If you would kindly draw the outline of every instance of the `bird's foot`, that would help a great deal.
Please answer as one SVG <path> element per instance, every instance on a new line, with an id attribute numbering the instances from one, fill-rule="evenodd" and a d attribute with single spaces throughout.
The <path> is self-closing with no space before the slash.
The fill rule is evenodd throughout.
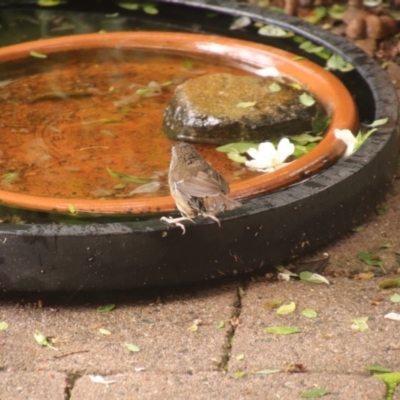
<path id="1" fill-rule="evenodd" d="M 181 223 L 180 222 L 185 220 L 189 220 L 193 222 L 192 219 L 185 217 L 176 218 L 168 217 L 164 217 L 166 216 L 162 217 L 161 216 L 160 221 L 168 222 L 166 223 L 171 224 L 172 224 L 182 229 L 182 235 L 185 234 L 186 230 L 184 225 Z"/>
<path id="2" fill-rule="evenodd" d="M 215 221 L 219 226 L 220 228 L 221 226 L 221 224 L 219 220 L 215 215 L 209 214 L 202 214 L 204 218 L 205 217 L 209 218 Z"/>

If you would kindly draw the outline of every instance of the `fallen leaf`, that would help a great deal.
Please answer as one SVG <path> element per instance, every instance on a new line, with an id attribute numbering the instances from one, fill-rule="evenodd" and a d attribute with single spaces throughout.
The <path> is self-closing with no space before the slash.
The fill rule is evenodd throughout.
<path id="1" fill-rule="evenodd" d="M 242 16 L 234 20 L 234 22 L 230 25 L 229 29 L 232 30 L 240 29 L 241 28 L 245 27 L 251 24 L 251 22 L 252 22 L 250 18 L 245 16 Z"/>
<path id="2" fill-rule="evenodd" d="M 360 279 L 363 279 L 368 280 L 366 279 L 371 279 L 375 276 L 373 272 L 368 272 L 364 273 L 360 273 L 356 276 Z"/>
<path id="3" fill-rule="evenodd" d="M 365 369 L 372 372 L 379 372 L 384 373 L 391 372 L 391 370 L 387 368 L 376 365 L 372 365 L 370 366 L 366 366 Z"/>
<path id="4" fill-rule="evenodd" d="M 97 311 L 97 312 L 102 313 L 106 313 L 111 311 L 117 306 L 114 304 L 109 304 L 98 308 Z"/>
<path id="5" fill-rule="evenodd" d="M 3 321 L 1 321 L 0 324 L 0 331 L 5 331 L 7 330 L 9 326 L 7 322 Z"/>
<path id="6" fill-rule="evenodd" d="M 34 334 L 33 333 L 34 338 L 38 344 L 44 347 L 48 347 L 54 350 L 58 350 L 58 349 L 50 345 L 50 344 L 48 341 L 47 337 L 37 330 L 36 330 Z"/>
<path id="7" fill-rule="evenodd" d="M 299 96 L 300 102 L 307 107 L 309 107 L 315 104 L 315 99 L 311 96 L 305 92 L 303 94 Z"/>
<path id="8" fill-rule="evenodd" d="M 234 379 L 240 379 L 246 376 L 246 372 L 242 371 L 237 371 L 239 372 L 234 373 Z"/>
<path id="9" fill-rule="evenodd" d="M 296 307 L 296 304 L 293 302 L 290 303 L 286 305 L 283 305 L 278 308 L 277 313 L 279 315 L 286 315 L 291 313 L 295 311 Z"/>
<path id="10" fill-rule="evenodd" d="M 263 36 L 278 37 L 290 37 L 294 35 L 292 32 L 286 31 L 281 28 L 274 25 L 264 25 L 258 30 L 258 34 Z"/>
<path id="11" fill-rule="evenodd" d="M 40 58 L 44 59 L 47 58 L 47 55 L 42 53 L 36 52 L 38 51 L 30 51 L 29 55 L 35 58 Z"/>
<path id="12" fill-rule="evenodd" d="M 242 354 L 237 356 L 236 355 L 236 359 L 239 361 L 244 360 L 245 356 Z"/>
<path id="13" fill-rule="evenodd" d="M 283 300 L 277 299 L 272 299 L 264 301 L 262 307 L 267 310 L 277 308 L 283 303 Z"/>
<path id="14" fill-rule="evenodd" d="M 388 280 L 383 280 L 383 281 L 379 283 L 378 287 L 381 289 L 397 288 L 400 287 L 400 279 L 386 279 Z"/>
<path id="15" fill-rule="evenodd" d="M 266 333 L 277 334 L 284 334 L 284 335 L 288 334 L 292 334 L 301 332 L 301 329 L 297 327 L 287 326 L 276 326 L 272 327 L 267 327 L 263 328 L 263 331 Z"/>
<path id="16" fill-rule="evenodd" d="M 104 384 L 108 385 L 116 382 L 115 380 L 106 380 L 103 376 L 99 375 L 89 375 L 90 380 L 95 383 Z"/>
<path id="17" fill-rule="evenodd" d="M 103 328 L 99 328 L 99 333 L 103 334 L 104 335 L 111 335 L 111 332 L 108 330 Z"/>
<path id="18" fill-rule="evenodd" d="M 324 283 L 329 285 L 330 283 L 326 278 L 319 274 L 308 272 L 310 271 L 302 271 L 299 275 L 300 279 L 305 281 L 318 284 L 322 284 Z"/>
<path id="19" fill-rule="evenodd" d="M 131 352 L 139 352 L 140 350 L 141 349 L 137 346 L 133 344 L 130 344 L 126 343 L 124 344 L 127 349 Z"/>
<path id="20" fill-rule="evenodd" d="M 397 293 L 393 294 L 390 298 L 391 302 L 396 303 L 400 303 L 400 295 Z"/>
<path id="21" fill-rule="evenodd" d="M 260 370 L 253 372 L 256 374 L 265 374 L 263 375 L 274 374 L 282 371 L 278 369 L 263 369 L 265 370 Z"/>
<path id="22" fill-rule="evenodd" d="M 241 108 L 248 108 L 253 107 L 256 103 L 256 101 L 251 101 L 253 102 L 248 101 L 250 102 L 241 102 L 236 105 L 236 107 Z"/>
<path id="23" fill-rule="evenodd" d="M 330 391 L 325 389 L 318 388 L 305 392 L 301 393 L 300 396 L 302 398 L 317 398 L 322 397 L 330 393 Z"/>
<path id="24" fill-rule="evenodd" d="M 380 205 L 376 207 L 376 213 L 379 215 L 384 215 L 388 212 L 388 208 L 387 207 L 383 205 Z"/>
<path id="25" fill-rule="evenodd" d="M 223 321 L 218 321 L 220 322 L 216 323 L 216 327 L 217 329 L 221 329 L 224 328 L 225 324 L 225 322 Z"/>
<path id="26" fill-rule="evenodd" d="M 381 268 L 384 273 L 386 273 L 386 271 L 383 264 L 383 261 L 379 259 L 371 253 L 365 252 L 360 252 L 357 254 L 357 258 L 362 261 L 371 266 L 377 266 Z"/>
<path id="27" fill-rule="evenodd" d="M 368 329 L 367 320 L 368 322 L 368 317 L 361 317 L 353 319 L 350 321 L 354 323 L 351 326 L 352 329 L 355 330 L 362 332 L 366 331 Z"/>
<path id="28" fill-rule="evenodd" d="M 356 232 L 360 232 L 364 230 L 366 228 L 363 226 L 357 226 L 359 227 L 352 228 L 351 231 Z"/>
<path id="29" fill-rule="evenodd" d="M 317 316 L 317 312 L 315 310 L 308 308 L 307 308 L 302 311 L 302 315 L 308 318 L 316 318 Z"/>

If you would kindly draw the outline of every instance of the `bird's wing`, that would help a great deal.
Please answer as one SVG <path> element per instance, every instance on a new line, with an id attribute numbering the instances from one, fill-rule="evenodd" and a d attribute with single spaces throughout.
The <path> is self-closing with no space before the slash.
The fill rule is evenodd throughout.
<path id="1" fill-rule="evenodd" d="M 177 182 L 176 185 L 178 190 L 193 197 L 197 197 L 216 196 L 222 193 L 226 193 L 224 190 L 227 185 L 225 181 L 221 176 L 223 182 L 214 178 L 214 176 L 208 176 L 204 171 L 199 171 L 195 177 L 187 178 Z"/>

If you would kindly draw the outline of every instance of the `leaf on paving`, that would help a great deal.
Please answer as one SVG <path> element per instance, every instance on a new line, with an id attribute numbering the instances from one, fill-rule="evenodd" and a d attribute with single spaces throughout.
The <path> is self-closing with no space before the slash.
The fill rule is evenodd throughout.
<path id="1" fill-rule="evenodd" d="M 237 356 L 236 355 L 236 359 L 239 361 L 244 360 L 245 356 L 242 354 Z"/>
<path id="2" fill-rule="evenodd" d="M 295 301 L 290 303 L 286 305 L 283 305 L 278 308 L 277 313 L 279 315 L 286 315 L 291 313 L 295 311 L 296 307 Z"/>
<path id="3" fill-rule="evenodd" d="M 240 298 L 244 298 L 243 297 L 245 294 L 245 292 L 243 288 L 241 287 L 239 287 L 238 290 L 238 294 Z"/>
<path id="4" fill-rule="evenodd" d="M 387 207 L 383 205 L 380 205 L 376 207 L 376 213 L 379 215 L 384 215 L 388 212 L 388 208 Z"/>
<path id="5" fill-rule="evenodd" d="M 317 312 L 315 310 L 308 308 L 307 308 L 302 311 L 302 315 L 306 317 L 311 319 L 312 318 L 316 318 L 317 316 Z"/>
<path id="6" fill-rule="evenodd" d="M 301 393 L 300 396 L 302 398 L 317 398 L 322 397 L 330 393 L 330 391 L 325 389 L 318 388 L 305 392 Z"/>
<path id="7" fill-rule="evenodd" d="M 240 379 L 246 376 L 246 372 L 242 371 L 237 371 L 239 372 L 234 373 L 234 379 Z"/>
<path id="8" fill-rule="evenodd" d="M 371 266 L 376 266 L 381 268 L 384 273 L 386 273 L 386 271 L 383 264 L 383 261 L 377 258 L 377 257 L 370 253 L 366 252 L 360 252 L 357 254 L 357 258 L 362 261 Z"/>
<path id="9" fill-rule="evenodd" d="M 400 295 L 397 293 L 393 294 L 390 298 L 391 302 L 396 303 L 400 303 Z"/>
<path id="10" fill-rule="evenodd" d="M 98 375 L 89 375 L 90 380 L 95 383 L 104 384 L 106 385 L 111 384 L 116 382 L 116 380 L 108 380 L 103 377 L 104 376 Z"/>
<path id="11" fill-rule="evenodd" d="M 102 306 L 97 309 L 97 312 L 102 313 L 106 313 L 111 311 L 117 306 L 114 304 L 107 304 L 109 305 Z"/>
<path id="12" fill-rule="evenodd" d="M 231 30 L 235 30 L 238 29 L 243 28 L 250 25 L 252 21 L 251 20 L 249 17 L 243 16 L 238 18 L 230 25 L 229 29 Z"/>
<path id="13" fill-rule="evenodd" d="M 7 322 L 3 321 L 1 321 L 0 324 L 0 331 L 5 331 L 7 330 L 9 326 Z"/>
<path id="14" fill-rule="evenodd" d="M 127 349 L 131 352 L 139 352 L 140 350 L 141 349 L 137 346 L 133 344 L 130 344 L 126 343 L 124 344 Z"/>
<path id="15" fill-rule="evenodd" d="M 368 328 L 368 323 L 367 325 L 368 317 L 360 317 L 358 318 L 353 319 L 350 321 L 354 324 L 351 325 L 352 330 L 363 332 L 367 330 Z"/>
<path id="16" fill-rule="evenodd" d="M 263 369 L 265 370 L 260 370 L 253 372 L 256 374 L 261 374 L 265 375 L 278 373 L 282 371 L 278 369 Z"/>
<path id="17" fill-rule="evenodd" d="M 385 318 L 396 321 L 400 321 L 400 314 L 398 313 L 391 312 L 387 314 L 383 317 Z"/>
<path id="18" fill-rule="evenodd" d="M 381 246 L 381 248 L 387 248 L 385 249 L 390 248 L 392 247 L 392 244 L 389 242 L 386 243 Z"/>
<path id="19" fill-rule="evenodd" d="M 400 372 L 394 372 L 390 373 L 374 374 L 373 376 L 384 381 L 387 385 L 394 386 L 400 384 Z"/>
<path id="20" fill-rule="evenodd" d="M 291 271 L 299 274 L 304 271 L 307 271 L 313 273 L 319 273 L 323 271 L 327 266 L 329 262 L 330 257 L 328 253 L 323 253 L 322 255 L 312 259 L 305 260 L 301 260 L 295 263 L 295 267 Z"/>
<path id="21" fill-rule="evenodd" d="M 363 226 L 357 226 L 359 227 L 352 228 L 351 231 L 356 232 L 360 232 L 364 230 L 366 228 Z"/>
<path id="22" fill-rule="evenodd" d="M 277 334 L 282 334 L 284 335 L 297 333 L 301 332 L 301 329 L 297 327 L 287 326 L 275 326 L 273 327 L 267 327 L 263 328 L 263 331 L 266 333 Z"/>
<path id="23" fill-rule="evenodd" d="M 220 321 L 216 324 L 216 328 L 219 329 L 220 329 L 224 328 L 225 324 L 225 323 L 224 321 Z"/>
<path id="24" fill-rule="evenodd" d="M 50 345 L 50 344 L 48 341 L 47 337 L 37 330 L 36 330 L 34 334 L 33 333 L 34 338 L 38 344 L 44 347 L 48 347 L 54 350 L 58 350 L 58 349 Z"/>
<path id="25" fill-rule="evenodd" d="M 376 365 L 372 365 L 370 366 L 366 366 L 365 369 L 369 371 L 374 372 L 386 373 L 391 372 L 391 370 L 387 368 Z"/>
<path id="26" fill-rule="evenodd" d="M 310 271 L 304 271 L 299 274 L 300 279 L 311 283 L 320 284 L 327 284 L 329 285 L 330 283 L 325 277 L 319 274 L 308 272 Z"/>
<path id="27" fill-rule="evenodd" d="M 360 273 L 356 276 L 360 279 L 365 279 L 363 280 L 371 279 L 375 276 L 373 272 L 367 272 L 365 273 Z"/>
<path id="28" fill-rule="evenodd" d="M 103 328 L 99 328 L 99 333 L 101 333 L 103 335 L 111 335 L 111 332 L 108 330 Z"/>
<path id="29" fill-rule="evenodd" d="M 277 277 L 279 281 L 290 281 L 290 275 L 283 273 L 278 273 Z"/>
<path id="30" fill-rule="evenodd" d="M 267 299 L 264 303 L 263 301 L 262 307 L 267 310 L 274 309 L 274 308 L 278 308 L 283 302 L 283 300 L 277 299 L 272 299 L 268 300 Z"/>
<path id="31" fill-rule="evenodd" d="M 380 282 L 378 287 L 381 289 L 397 288 L 400 287 L 400 279 L 388 279 L 381 282 Z"/>

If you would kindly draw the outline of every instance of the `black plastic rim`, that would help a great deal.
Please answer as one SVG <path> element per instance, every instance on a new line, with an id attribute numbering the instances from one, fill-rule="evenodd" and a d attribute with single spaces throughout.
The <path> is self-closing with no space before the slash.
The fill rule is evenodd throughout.
<path id="1" fill-rule="evenodd" d="M 178 228 L 170 228 L 156 218 L 122 223 L 118 222 L 75 225 L 50 224 L 0 225 L 0 283 L 3 290 L 36 291 L 103 290 L 178 284 L 200 281 L 252 271 L 274 265 L 295 256 L 315 249 L 341 235 L 364 220 L 383 198 L 391 183 L 397 165 L 398 147 L 398 102 L 396 93 L 387 75 L 375 62 L 349 42 L 293 17 L 242 4 L 220 1 L 164 1 L 170 7 L 201 9 L 218 12 L 230 16 L 244 16 L 293 31 L 336 52 L 355 66 L 363 85 L 367 86 L 372 95 L 374 114 L 366 116 L 370 121 L 386 117 L 390 120 L 383 126 L 351 157 L 341 160 L 322 173 L 287 189 L 244 202 L 243 207 L 221 215 L 221 227 L 208 220 L 198 220 L 195 225 L 188 224 L 185 236 Z M 94 5 L 103 4 L 105 10 L 112 9 L 112 2 L 86 2 Z M 0 5 L 10 5 L 18 2 L 0 1 Z"/>

